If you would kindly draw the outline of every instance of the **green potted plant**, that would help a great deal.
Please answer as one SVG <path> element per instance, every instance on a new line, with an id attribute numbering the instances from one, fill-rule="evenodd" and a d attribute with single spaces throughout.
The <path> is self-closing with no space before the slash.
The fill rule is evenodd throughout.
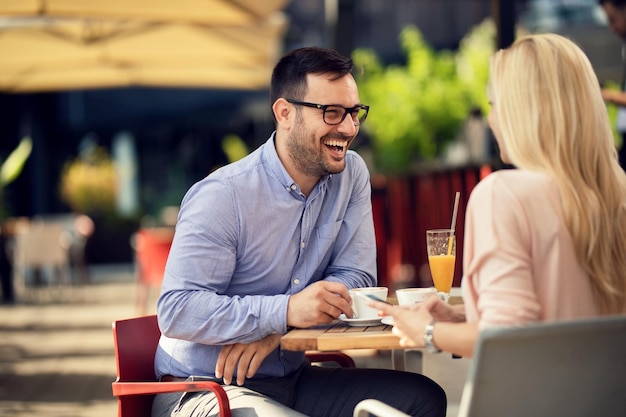
<path id="1" fill-rule="evenodd" d="M 473 108 L 487 109 L 486 87 L 488 72 L 488 57 L 493 51 L 494 26 L 491 21 L 487 21 L 477 27 L 463 39 L 457 53 L 448 50 L 436 51 L 425 42 L 419 29 L 413 26 L 406 27 L 401 33 L 400 42 L 406 54 L 406 63 L 402 65 L 394 64 L 385 67 L 373 51 L 365 49 L 356 49 L 352 55 L 356 64 L 365 70 L 357 77 L 362 101 L 373 107 L 364 128 L 371 139 L 375 170 L 385 174 L 397 174 L 410 172 L 415 161 L 430 161 L 437 157 L 455 137 L 460 127 Z"/>
<path id="2" fill-rule="evenodd" d="M 62 170 L 59 190 L 61 198 L 74 212 L 88 215 L 94 222 L 94 233 L 87 243 L 86 255 L 90 263 L 123 263 L 132 261 L 132 249 L 130 245 L 130 236 L 138 229 L 139 223 L 138 218 L 132 218 L 120 217 L 117 212 L 117 196 L 118 178 L 115 163 L 106 148 L 99 146 L 93 146 L 79 156 L 66 162 Z"/>
<path id="3" fill-rule="evenodd" d="M 102 147 L 94 147 L 94 149 L 84 155 L 66 162 L 62 171 L 60 189 L 61 198 L 74 212 L 92 215 L 99 217 L 113 217 L 115 213 L 115 203 L 117 188 L 117 180 L 114 163 L 106 149 Z"/>

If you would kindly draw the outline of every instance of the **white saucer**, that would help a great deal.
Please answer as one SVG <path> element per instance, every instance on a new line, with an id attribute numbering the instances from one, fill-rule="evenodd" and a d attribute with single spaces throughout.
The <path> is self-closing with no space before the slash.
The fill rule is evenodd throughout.
<path id="1" fill-rule="evenodd" d="M 351 326 L 359 326 L 363 327 L 367 326 L 380 325 L 381 321 L 381 318 L 366 319 L 352 318 L 348 318 L 343 314 L 341 314 L 338 318 L 342 321 L 346 323 Z"/>
<path id="2" fill-rule="evenodd" d="M 393 317 L 391 316 L 386 316 L 381 319 L 381 323 L 392 326 L 393 324 Z"/>

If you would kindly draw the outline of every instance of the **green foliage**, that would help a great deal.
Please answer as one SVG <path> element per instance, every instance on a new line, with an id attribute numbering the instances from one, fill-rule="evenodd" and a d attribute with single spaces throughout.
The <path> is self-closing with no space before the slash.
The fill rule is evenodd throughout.
<path id="1" fill-rule="evenodd" d="M 117 176 L 112 158 L 106 149 L 102 147 L 96 147 L 88 154 L 67 162 L 63 169 L 60 187 L 61 198 L 77 213 L 94 214 L 109 216 L 114 216 L 117 190 Z"/>
<path id="2" fill-rule="evenodd" d="M 4 203 L 4 188 L 16 179 L 22 171 L 24 166 L 32 151 L 33 144 L 31 138 L 27 136 L 22 139 L 16 149 L 14 149 L 4 161 L 0 161 L 0 220 L 4 218 L 8 215 L 8 211 Z"/>
<path id="3" fill-rule="evenodd" d="M 222 149 L 226 155 L 230 163 L 234 162 L 244 157 L 250 153 L 244 141 L 238 136 L 234 134 L 229 134 L 224 137 L 222 141 Z"/>
<path id="4" fill-rule="evenodd" d="M 12 182 L 18 177 L 22 170 L 26 161 L 30 155 L 32 150 L 32 141 L 30 137 L 24 137 L 20 142 L 17 148 L 11 152 L 11 153 L 1 165 L 0 168 L 0 193 L 2 188 Z"/>
<path id="5" fill-rule="evenodd" d="M 485 116 L 490 111 L 489 102 L 486 91 L 489 77 L 489 63 L 491 55 L 496 51 L 493 46 L 495 43 L 495 26 L 492 20 L 489 19 L 484 21 L 473 29 L 468 35 L 461 40 L 457 56 L 457 68 L 459 78 L 469 93 L 471 104 L 480 109 Z"/>
<path id="6" fill-rule="evenodd" d="M 622 142 L 622 135 L 618 132 L 617 128 L 617 124 L 618 106 L 614 104 L 607 102 L 606 106 L 609 118 L 611 123 L 613 134 L 615 144 L 617 149 L 622 149 L 620 148 L 625 145 Z M 612 81 L 608 81 L 604 86 L 605 89 L 612 90 L 620 91 L 620 87 L 618 83 Z"/>
<path id="7" fill-rule="evenodd" d="M 364 127 L 372 139 L 375 165 L 378 170 L 385 173 L 401 173 L 409 171 L 414 160 L 429 160 L 437 157 L 454 137 L 472 108 L 478 107 L 482 109 L 488 106 L 486 87 L 488 68 L 488 57 L 493 52 L 494 24 L 485 23 L 479 26 L 463 40 L 457 53 L 448 50 L 436 51 L 425 42 L 419 29 L 413 26 L 406 27 L 400 34 L 402 48 L 406 55 L 406 64 L 383 66 L 376 54 L 372 50 L 358 49 L 352 54 L 356 65 L 364 70 L 357 78 L 362 103 L 370 104 L 371 109 Z"/>

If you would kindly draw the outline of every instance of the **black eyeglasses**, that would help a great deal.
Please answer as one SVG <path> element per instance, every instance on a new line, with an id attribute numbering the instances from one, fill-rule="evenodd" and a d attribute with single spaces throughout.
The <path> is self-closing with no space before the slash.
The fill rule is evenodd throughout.
<path id="1" fill-rule="evenodd" d="M 340 105 L 331 104 L 329 105 L 325 105 L 288 99 L 286 99 L 289 103 L 319 109 L 323 111 L 323 121 L 329 125 L 337 125 L 343 122 L 347 114 L 350 114 L 352 120 L 355 125 L 358 125 L 364 122 L 368 114 L 369 106 L 360 104 L 350 108 L 347 108 Z"/>

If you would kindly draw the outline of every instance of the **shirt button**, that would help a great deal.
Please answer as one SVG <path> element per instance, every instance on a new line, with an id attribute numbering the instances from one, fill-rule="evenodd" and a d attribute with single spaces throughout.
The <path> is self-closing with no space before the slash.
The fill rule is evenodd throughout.
<path id="1" fill-rule="evenodd" d="M 297 278 L 293 280 L 294 284 L 298 285 L 300 282 L 301 281 Z"/>
<path id="2" fill-rule="evenodd" d="M 301 248 L 305 248 L 305 242 L 301 242 Z"/>
<path id="3" fill-rule="evenodd" d="M 291 188 L 291 190 L 295 191 L 297 188 L 296 184 L 292 184 L 290 188 Z"/>

